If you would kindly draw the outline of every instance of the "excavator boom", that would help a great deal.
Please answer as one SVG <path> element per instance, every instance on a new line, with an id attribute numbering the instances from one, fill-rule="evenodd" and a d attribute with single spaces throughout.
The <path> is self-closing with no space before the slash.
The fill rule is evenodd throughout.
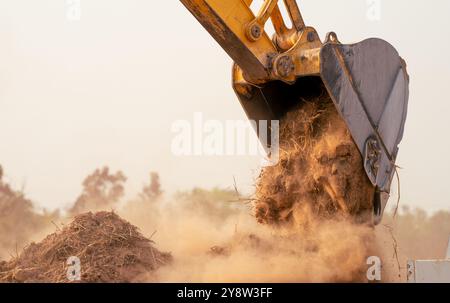
<path id="1" fill-rule="evenodd" d="M 406 64 L 392 45 L 381 39 L 373 38 L 354 44 L 342 44 L 333 32 L 328 33 L 323 42 L 314 28 L 305 25 L 296 0 L 283 0 L 293 27 L 288 29 L 278 6 L 278 0 L 265 0 L 256 15 L 250 7 L 252 0 L 180 0 L 235 62 L 232 73 L 233 87 L 249 119 L 257 122 L 262 120 L 269 121 L 282 119 L 286 113 L 303 100 L 312 99 L 325 93 L 330 96 L 338 112 L 346 123 L 354 141 L 361 154 L 365 171 L 369 179 L 377 190 L 374 208 L 376 223 L 380 222 L 386 204 L 388 200 L 395 167 L 399 144 L 402 139 L 407 112 L 409 93 L 409 77 L 406 70 Z M 276 32 L 271 39 L 265 30 L 265 25 L 270 19 Z"/>

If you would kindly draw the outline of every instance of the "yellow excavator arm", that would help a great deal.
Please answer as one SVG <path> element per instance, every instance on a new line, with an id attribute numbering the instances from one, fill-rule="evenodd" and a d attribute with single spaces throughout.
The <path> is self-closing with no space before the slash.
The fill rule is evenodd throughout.
<path id="1" fill-rule="evenodd" d="M 341 44 L 334 32 L 327 33 L 323 43 L 314 28 L 305 25 L 296 0 L 283 0 L 293 27 L 288 29 L 278 6 L 278 0 L 265 0 L 256 16 L 251 9 L 252 0 L 180 0 L 215 39 L 235 62 L 232 73 L 233 87 L 249 119 L 257 122 L 262 120 L 269 121 L 282 119 L 287 112 L 305 100 L 314 100 L 325 93 L 329 95 L 339 113 L 345 122 L 361 154 L 366 175 L 377 190 L 374 205 L 376 222 L 380 221 L 389 196 L 399 144 L 402 139 L 407 113 L 409 93 L 409 77 L 406 70 L 406 64 L 392 45 L 385 41 L 377 38 L 371 38 L 355 44 Z M 264 29 L 270 18 L 275 30 L 275 35 L 271 39 Z"/>
<path id="2" fill-rule="evenodd" d="M 311 74 L 319 74 L 319 54 L 322 44 L 317 33 L 313 28 L 305 27 L 300 11 L 295 0 L 284 0 L 294 28 L 287 29 L 278 5 L 278 0 L 265 0 L 256 17 L 250 8 L 252 0 L 180 0 L 216 40 L 242 70 L 245 78 L 249 83 L 258 84 L 274 80 L 281 80 L 290 83 L 294 82 L 296 77 Z M 269 17 L 276 31 L 272 40 L 264 29 Z"/>

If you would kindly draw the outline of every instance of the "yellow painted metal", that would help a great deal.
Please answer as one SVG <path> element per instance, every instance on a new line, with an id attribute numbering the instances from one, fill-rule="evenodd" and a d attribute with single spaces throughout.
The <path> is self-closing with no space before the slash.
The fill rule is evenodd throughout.
<path id="1" fill-rule="evenodd" d="M 255 15 L 250 8 L 251 0 L 180 0 L 215 39 L 229 55 L 245 72 L 246 78 L 253 83 L 260 83 L 266 80 L 269 74 L 268 67 L 270 63 L 268 55 L 277 53 L 277 49 L 265 31 L 261 33 L 261 38 L 256 41 L 252 41 L 247 38 L 246 31 L 246 26 L 255 19 Z"/>
<path id="2" fill-rule="evenodd" d="M 297 0 L 284 0 L 285 5 L 290 16 L 292 23 L 297 31 L 302 31 L 305 26 L 305 24 L 302 17 L 296 1 Z"/>
<path id="3" fill-rule="evenodd" d="M 273 10 L 277 5 L 278 0 L 265 0 L 263 5 L 260 10 L 257 16 L 256 17 L 257 22 L 262 25 L 264 25 L 267 21 L 272 13 Z"/>
<path id="4" fill-rule="evenodd" d="M 256 41 L 260 39 L 262 35 L 261 35 L 264 31 L 264 27 L 267 21 L 271 16 L 273 11 L 277 6 L 278 0 L 265 0 L 255 19 L 248 23 L 246 27 L 246 31 L 247 37 L 250 41 Z"/>
<path id="5" fill-rule="evenodd" d="M 303 31 L 299 35 L 298 41 L 296 43 L 291 49 L 274 59 L 274 66 L 276 67 L 279 60 L 287 56 L 292 60 L 293 68 L 292 72 L 288 76 L 283 76 L 279 74 L 276 68 L 273 69 L 273 77 L 280 78 L 283 82 L 292 83 L 299 77 L 303 76 L 320 75 L 320 52 L 322 45 L 322 43 L 315 29 L 311 27 L 304 27 Z"/>
<path id="6" fill-rule="evenodd" d="M 265 31 L 263 32 L 261 38 L 257 42 L 249 41 L 246 36 L 246 25 L 253 21 L 256 18 L 247 3 L 250 0 L 202 0 L 207 4 L 208 4 L 230 29 L 264 65 L 267 63 L 267 54 L 271 52 L 275 53 L 276 49 L 272 41 Z"/>
<path id="7" fill-rule="evenodd" d="M 292 28 L 287 28 L 278 6 L 278 0 L 265 0 L 257 15 L 253 13 L 250 7 L 252 0 L 180 0 L 194 15 L 227 52 L 239 67 L 238 85 L 246 83 L 257 85 L 276 80 L 280 80 L 287 83 L 294 83 L 299 76 L 318 75 L 320 71 L 320 64 L 319 55 L 322 44 L 314 28 L 305 26 L 299 9 L 295 0 L 283 0 L 289 13 L 293 26 Z M 264 28 L 269 16 L 276 31 L 274 38 L 270 39 Z"/>

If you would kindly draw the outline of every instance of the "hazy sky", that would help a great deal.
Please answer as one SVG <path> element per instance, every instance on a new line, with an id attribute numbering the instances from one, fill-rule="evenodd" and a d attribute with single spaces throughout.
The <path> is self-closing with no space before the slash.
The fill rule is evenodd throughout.
<path id="1" fill-rule="evenodd" d="M 68 21 L 66 0 L 0 0 L 0 162 L 4 167 L 7 179 L 16 187 L 24 187 L 28 196 L 43 207 L 65 207 L 74 201 L 81 189 L 81 180 L 95 168 L 105 165 L 123 170 L 128 177 L 127 191 L 129 196 L 135 194 L 147 180 L 149 171 L 159 171 L 166 192 L 199 187 L 233 187 L 233 175 L 239 188 L 249 191 L 259 168 L 259 159 L 255 157 L 176 157 L 171 153 L 172 123 L 177 119 L 193 120 L 194 112 L 202 112 L 205 119 L 234 120 L 246 118 L 230 86 L 231 61 L 178 0 L 151 1 L 147 0 L 81 0 L 81 17 L 79 21 Z M 450 0 L 381 0 L 380 21 L 371 21 L 367 16 L 367 0 L 298 0 L 307 25 L 315 26 L 322 38 L 327 31 L 336 31 L 342 43 L 357 42 L 369 37 L 381 37 L 392 43 L 407 61 L 411 80 L 411 97 L 405 136 L 400 148 L 398 163 L 401 167 L 402 202 L 435 210 L 441 208 L 450 209 L 450 189 L 448 173 L 450 169 L 450 146 L 448 132 L 450 128 L 450 97 L 446 95 L 450 79 Z"/>

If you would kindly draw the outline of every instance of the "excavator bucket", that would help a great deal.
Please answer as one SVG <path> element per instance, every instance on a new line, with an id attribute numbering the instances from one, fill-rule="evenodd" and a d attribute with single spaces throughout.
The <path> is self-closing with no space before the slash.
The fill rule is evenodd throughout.
<path id="1" fill-rule="evenodd" d="M 394 172 L 399 143 L 402 139 L 406 119 L 409 93 L 408 87 L 409 81 L 404 61 L 400 58 L 396 50 L 388 43 L 379 39 L 369 39 L 355 45 L 346 45 L 326 44 L 321 51 L 321 78 L 336 107 L 348 126 L 354 140 L 365 160 L 364 166 L 367 174 L 372 183 L 383 191 L 389 192 L 391 178 Z"/>
<path id="2" fill-rule="evenodd" d="M 393 46 L 383 40 L 373 38 L 354 44 L 341 44 L 334 33 L 328 34 L 323 44 L 314 28 L 304 26 L 296 0 L 284 0 L 293 25 L 293 29 L 287 29 L 284 25 L 276 0 L 265 0 L 263 6 L 256 17 L 249 7 L 252 0 L 181 0 L 191 12 L 225 50 L 235 62 L 233 69 L 233 87 L 249 119 L 256 122 L 279 120 L 302 100 L 311 100 L 328 93 L 338 112 L 344 120 L 363 158 L 366 174 L 377 190 L 374 206 L 375 223 L 379 223 L 389 196 L 391 184 L 395 171 L 395 164 L 399 144 L 402 139 L 407 112 L 409 92 L 409 80 L 405 63 Z M 264 30 L 264 24 L 270 16 L 276 32 L 271 40 Z M 263 137 L 270 136 L 270 132 Z"/>
<path id="3" fill-rule="evenodd" d="M 351 134 L 364 160 L 364 168 L 371 182 L 378 190 L 375 213 L 378 221 L 380 220 L 389 196 L 392 178 L 395 172 L 395 163 L 398 151 L 398 146 L 402 139 L 407 113 L 409 90 L 409 79 L 404 61 L 400 57 L 396 50 L 388 43 L 379 39 L 369 39 L 360 43 L 349 45 L 345 45 L 333 43 L 324 44 L 320 52 L 320 75 L 298 78 L 294 84 L 287 84 L 281 81 L 272 81 L 259 87 L 251 87 L 251 93 L 243 93 L 239 83 L 234 82 L 235 91 L 249 119 L 257 121 L 262 120 L 268 121 L 281 119 L 285 114 L 301 100 L 310 100 L 322 95 L 324 90 L 329 94 L 336 108 L 346 123 Z"/>

